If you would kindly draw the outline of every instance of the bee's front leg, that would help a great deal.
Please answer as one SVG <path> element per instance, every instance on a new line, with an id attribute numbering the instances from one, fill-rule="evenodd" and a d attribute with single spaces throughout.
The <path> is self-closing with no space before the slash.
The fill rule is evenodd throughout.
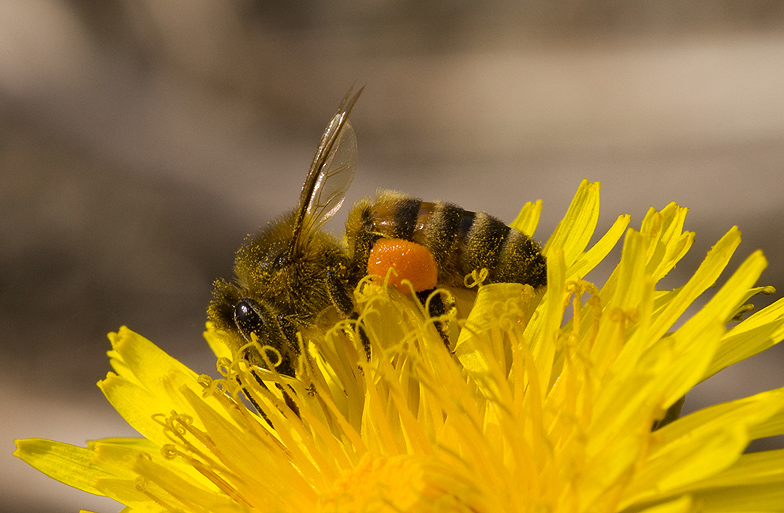
<path id="1" fill-rule="evenodd" d="M 276 368 L 278 373 L 292 377 L 296 376 L 296 359 L 300 356 L 298 333 L 297 328 L 293 322 L 282 313 L 275 316 L 264 316 L 263 320 L 268 331 L 270 345 L 278 349 L 280 353 L 280 358 Z M 283 397 L 287 406 L 295 415 L 299 416 L 299 409 L 296 403 L 292 398 L 293 390 L 280 383 L 276 383 L 276 387 L 283 393 Z M 273 425 L 263 410 L 248 391 L 244 388 L 245 394 L 256 409 L 268 423 Z M 259 386 L 268 387 L 256 371 L 251 371 Z M 266 361 L 260 366 L 267 367 Z"/>

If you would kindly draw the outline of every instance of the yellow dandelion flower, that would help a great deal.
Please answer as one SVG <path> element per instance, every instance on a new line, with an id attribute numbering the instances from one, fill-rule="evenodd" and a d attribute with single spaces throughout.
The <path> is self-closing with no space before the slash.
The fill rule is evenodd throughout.
<path id="1" fill-rule="evenodd" d="M 727 366 L 770 347 L 784 337 L 784 299 L 737 323 L 752 295 L 771 290 L 754 285 L 766 263 L 762 253 L 753 253 L 697 313 L 683 320 L 685 310 L 717 280 L 741 240 L 735 227 L 715 244 L 691 279 L 675 290 L 657 290 L 656 285 L 690 249 L 694 235 L 683 231 L 686 210 L 674 204 L 647 214 L 639 230 L 627 229 L 629 218 L 624 215 L 589 249 L 599 211 L 599 184 L 584 182 L 563 220 L 546 244 L 548 287 L 543 294 L 521 284 L 480 285 L 468 317 L 448 322 L 456 343 L 448 350 L 425 309 L 393 290 L 367 281 L 356 292 L 359 320 L 341 322 L 317 340 L 304 340 L 296 378 L 250 366 L 227 350 L 217 333 L 209 328 L 205 336 L 218 357 L 219 380 L 198 375 L 126 327 L 110 336 L 112 372 L 98 385 L 111 403 L 143 438 L 97 440 L 80 447 L 44 440 L 20 440 L 15 454 L 47 474 L 79 489 L 117 499 L 130 511 L 431 512 L 582 512 L 781 511 L 784 507 L 784 449 L 744 455 L 750 440 L 784 433 L 784 388 L 721 404 L 675 419 L 680 400 L 693 386 Z M 583 279 L 624 236 L 621 260 L 607 281 L 599 286 Z M 513 226 L 532 235 L 542 206 L 527 204 Z M 368 360 L 357 332 L 359 322 L 371 347 Z"/>

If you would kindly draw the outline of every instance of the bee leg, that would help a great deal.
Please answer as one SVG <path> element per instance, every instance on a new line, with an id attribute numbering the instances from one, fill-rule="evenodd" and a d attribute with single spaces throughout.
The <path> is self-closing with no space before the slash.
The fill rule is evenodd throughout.
<path id="1" fill-rule="evenodd" d="M 271 427 L 274 427 L 271 421 L 263 410 L 248 391 L 247 387 L 242 384 L 241 380 L 237 379 L 237 381 L 241 386 L 245 396 L 260 415 Z M 286 405 L 291 409 L 293 413 L 299 417 L 299 408 L 289 394 L 281 384 L 277 383 L 276 386 L 283 394 Z M 266 389 L 268 388 L 267 386 L 256 372 L 252 372 L 252 373 L 258 384 Z"/>
<path id="2" fill-rule="evenodd" d="M 277 318 L 282 334 L 288 342 L 289 347 L 297 348 L 296 354 L 300 354 L 299 347 L 299 340 L 297 336 L 298 331 L 295 325 L 283 314 L 279 314 Z M 288 392 L 280 382 L 275 385 L 282 392 L 286 404 L 297 417 L 300 417 L 299 408 Z M 280 373 L 290 376 L 295 376 L 295 371 L 289 360 L 284 360 L 279 368 Z"/>
<path id="3" fill-rule="evenodd" d="M 253 406 L 262 418 L 266 421 L 269 426 L 274 428 L 273 424 L 249 392 L 247 388 L 244 386 L 239 378 L 235 378 L 240 385 L 245 396 L 248 400 Z M 258 383 L 266 388 L 266 386 L 255 372 L 253 372 L 254 377 Z"/>
<path id="4" fill-rule="evenodd" d="M 332 303 L 335 307 L 343 316 L 348 317 L 355 322 L 359 319 L 359 315 L 355 310 L 352 298 L 345 284 L 344 284 L 335 270 L 331 269 L 327 271 L 326 285 L 326 289 Z M 370 342 L 361 324 L 357 323 L 357 330 L 365 351 L 366 356 L 369 361 L 370 355 Z"/>
<path id="5" fill-rule="evenodd" d="M 326 275 L 326 289 L 331 302 L 342 315 L 346 317 L 350 316 L 354 311 L 354 303 L 348 288 L 339 275 L 334 269 L 328 269 Z"/>
<path id="6" fill-rule="evenodd" d="M 367 360 L 370 360 L 370 356 L 371 352 L 370 343 L 369 339 L 362 325 L 358 322 L 357 323 L 357 333 L 358 333 L 364 349 Z M 358 321 L 359 317 L 359 315 L 355 311 L 351 316 L 351 320 Z"/>
<path id="7" fill-rule="evenodd" d="M 430 317 L 438 317 L 447 313 L 448 308 L 444 301 L 442 293 L 434 294 L 435 289 L 423 290 L 425 291 L 416 292 L 416 296 L 422 304 L 428 306 L 428 313 Z M 450 342 L 448 334 L 446 321 L 434 321 L 434 325 L 443 340 L 448 351 L 450 348 Z"/>
<path id="8" fill-rule="evenodd" d="M 276 371 L 281 375 L 295 377 L 295 361 L 300 353 L 296 327 L 284 314 L 270 315 L 262 310 L 260 326 L 267 328 L 264 336 L 268 337 L 269 345 L 276 348 L 280 351 L 280 360 L 276 366 Z M 281 391 L 286 405 L 295 415 L 299 416 L 299 410 L 289 391 L 280 383 L 276 383 L 277 388 Z M 249 392 L 248 387 L 238 379 L 245 395 L 249 401 L 271 427 L 272 423 Z M 263 388 L 269 389 L 257 372 L 251 371 L 257 383 Z M 254 349 L 255 356 L 248 361 L 259 363 L 262 359 Z M 264 362 L 262 366 L 268 366 Z"/>

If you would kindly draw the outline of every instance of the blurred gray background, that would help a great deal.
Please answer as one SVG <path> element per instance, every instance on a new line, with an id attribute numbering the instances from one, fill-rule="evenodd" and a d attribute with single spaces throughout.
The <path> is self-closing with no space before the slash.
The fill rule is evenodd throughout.
<path id="1" fill-rule="evenodd" d="M 293 206 L 323 128 L 351 84 L 367 86 L 352 116 L 359 143 L 359 164 L 349 203 L 384 186 L 432 199 L 444 199 L 512 221 L 523 202 L 542 198 L 545 208 L 537 237 L 547 239 L 583 178 L 604 182 L 600 233 L 621 213 L 630 213 L 637 228 L 647 209 L 674 201 L 691 208 L 686 227 L 697 232 L 696 246 L 665 284 L 680 286 L 715 241 L 734 224 L 741 227 L 745 240 L 731 266 L 759 247 L 772 262 L 761 281 L 784 291 L 784 247 L 782 191 L 784 184 L 784 3 L 776 0 L 724 1 L 690 0 L 561 2 L 375 1 L 91 1 L 0 0 L 0 356 L 4 365 L 0 380 L 0 511 L 118 511 L 120 507 L 52 482 L 11 456 L 13 438 L 42 437 L 82 444 L 88 438 L 133 435 L 94 385 L 108 370 L 106 333 L 126 323 L 198 371 L 213 372 L 213 360 L 201 336 L 213 278 L 230 276 L 234 251 L 245 235 Z M 687 410 L 784 385 L 783 352 L 773 351 L 711 379 L 688 396 Z M 329 229 L 340 232 L 345 212 Z"/>

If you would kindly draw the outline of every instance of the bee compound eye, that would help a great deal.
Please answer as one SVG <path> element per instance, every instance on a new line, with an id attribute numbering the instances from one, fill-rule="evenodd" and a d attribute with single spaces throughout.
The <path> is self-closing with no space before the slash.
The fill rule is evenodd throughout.
<path id="1" fill-rule="evenodd" d="M 238 330 L 246 341 L 250 343 L 254 341 L 254 334 L 259 343 L 259 347 L 248 349 L 244 357 L 257 365 L 267 367 L 268 363 L 276 367 L 278 372 L 291 376 L 295 375 L 291 362 L 292 356 L 297 354 L 296 347 L 291 346 L 292 340 L 296 342 L 296 327 L 283 314 L 274 315 L 266 304 L 257 302 L 248 298 L 239 301 L 234 308 L 234 320 Z M 272 348 L 269 351 L 261 348 Z"/>
<path id="2" fill-rule="evenodd" d="M 238 329 L 245 339 L 250 342 L 252 340 L 251 333 L 255 333 L 259 338 L 263 329 L 263 323 L 257 309 L 254 301 L 246 298 L 236 304 L 234 314 L 234 320 Z"/>

